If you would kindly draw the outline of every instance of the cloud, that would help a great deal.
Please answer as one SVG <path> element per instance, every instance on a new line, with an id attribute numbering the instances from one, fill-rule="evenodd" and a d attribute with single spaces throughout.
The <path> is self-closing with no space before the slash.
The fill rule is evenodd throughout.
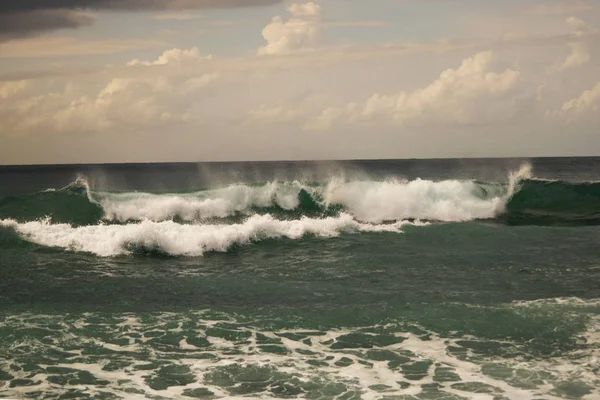
<path id="1" fill-rule="evenodd" d="M 286 107 L 282 105 L 270 107 L 266 105 L 261 105 L 260 107 L 253 109 L 248 112 L 248 119 L 268 124 L 292 122 L 302 115 L 301 110 Z"/>
<path id="2" fill-rule="evenodd" d="M 0 41 L 41 33 L 58 29 L 77 28 L 91 25 L 96 20 L 90 13 L 81 11 L 69 10 L 36 10 L 29 12 L 0 13 Z"/>
<path id="3" fill-rule="evenodd" d="M 0 2 L 0 14 L 12 12 L 44 10 L 53 9 L 88 9 L 111 10 L 170 10 L 203 9 L 258 6 L 264 6 L 278 3 L 282 0 L 117 0 L 23 0 L 19 1 L 6 1 Z"/>
<path id="4" fill-rule="evenodd" d="M 202 91 L 218 79 L 219 75 L 215 73 L 195 74 L 169 77 L 152 75 L 140 75 L 139 77 L 115 78 L 102 85 L 95 93 L 90 94 L 83 92 L 81 87 L 68 83 L 61 89 L 34 96 L 13 98 L 24 86 L 20 83 L 5 83 L 0 86 L 0 119 L 4 122 L 0 128 L 0 134 L 14 135 L 44 132 L 44 134 L 80 134 L 105 131 L 112 129 L 130 132 L 140 128 L 174 122 L 185 122 L 195 117 L 189 111 L 202 97 Z"/>
<path id="5" fill-rule="evenodd" d="M 320 19 L 321 11 L 321 7 L 312 2 L 301 4 L 295 3 L 290 6 L 288 10 L 292 16 L 288 21 L 284 21 L 280 16 L 274 17 L 271 22 L 263 29 L 262 34 L 263 38 L 267 41 L 267 45 L 259 48 L 258 55 L 288 54 L 295 51 L 308 48 L 316 44 L 322 28 L 322 23 Z"/>
<path id="6" fill-rule="evenodd" d="M 80 55 L 109 54 L 164 45 L 163 41 L 132 39 L 133 40 L 119 39 L 87 40 L 83 40 L 67 37 L 35 37 L 37 38 L 17 39 L 4 42 L 0 42 L 0 59 L 5 58 L 38 58 L 64 56 Z"/>
<path id="7" fill-rule="evenodd" d="M 573 42 L 568 44 L 571 50 L 571 53 L 563 63 L 560 69 L 565 70 L 577 67 L 585 64 L 589 62 L 591 57 L 589 53 L 588 49 L 586 45 L 582 43 Z"/>
<path id="8" fill-rule="evenodd" d="M 293 3 L 288 7 L 288 11 L 292 16 L 297 17 L 313 17 L 321 15 L 321 6 L 316 4 L 313 2 L 303 3 Z"/>
<path id="9" fill-rule="evenodd" d="M 479 53 L 463 61 L 460 68 L 443 71 L 438 79 L 426 87 L 410 92 L 403 92 L 393 95 L 374 94 L 367 101 L 360 103 L 349 103 L 343 108 L 329 108 L 324 110 L 318 118 L 307 125 L 308 129 L 327 129 L 343 121 L 350 122 L 366 122 L 376 120 L 387 120 L 399 125 L 421 122 L 436 122 L 466 124 L 479 123 L 509 116 L 513 111 L 513 101 L 504 97 L 516 88 L 521 73 L 511 68 L 499 73 L 492 71 L 495 55 L 492 51 Z"/>
<path id="10" fill-rule="evenodd" d="M 29 81 L 25 80 L 19 81 L 0 82 L 0 100 L 6 100 L 14 96 L 18 93 L 26 89 L 29 85 Z"/>
<path id="11" fill-rule="evenodd" d="M 597 8 L 597 6 L 588 1 L 567 0 L 569 1 L 558 1 L 552 2 L 548 1 L 545 3 L 528 6 L 524 8 L 525 12 L 537 15 L 563 15 L 591 11 Z"/>
<path id="12" fill-rule="evenodd" d="M 80 10 L 106 10 L 139 11 L 180 10 L 221 8 L 261 6 L 272 5 L 283 0 L 117 0 L 26 0 L 18 1 L 4 0 L 0 2 L 0 40 L 6 40 L 11 38 L 27 36 L 57 29 L 72 28 L 77 28 L 91 25 L 94 20 L 89 14 Z"/>
<path id="13" fill-rule="evenodd" d="M 591 59 L 589 48 L 590 37 L 595 35 L 599 32 L 594 28 L 590 26 L 584 21 L 576 17 L 572 16 L 566 19 L 566 23 L 572 27 L 572 30 L 566 35 L 565 40 L 568 40 L 567 44 L 570 50 L 569 54 L 565 60 L 551 68 L 551 71 L 558 72 L 582 66 L 588 63 Z"/>
<path id="14" fill-rule="evenodd" d="M 196 46 L 189 49 L 183 49 L 175 48 L 166 51 L 154 61 L 142 61 L 138 59 L 135 59 L 127 63 L 128 66 L 152 66 L 174 64 L 179 64 L 187 62 L 195 62 L 212 59 L 212 55 L 201 57 L 200 51 Z"/>
<path id="15" fill-rule="evenodd" d="M 385 27 L 391 25 L 387 22 L 383 21 L 370 21 L 368 20 L 362 21 L 337 21 L 327 22 L 323 24 L 327 27 L 358 27 L 362 28 L 377 27 Z"/>
<path id="16" fill-rule="evenodd" d="M 594 35 L 598 33 L 597 29 L 589 25 L 581 19 L 573 16 L 566 19 L 566 23 L 570 25 L 574 29 L 570 33 L 571 36 L 579 38 L 587 36 Z"/>
<path id="17" fill-rule="evenodd" d="M 553 112 L 549 112 L 546 116 L 562 119 L 568 119 L 579 118 L 591 114 L 597 114 L 600 110 L 600 81 L 593 88 L 585 91 L 581 95 L 566 102 L 562 105 L 561 109 Z"/>
<path id="18" fill-rule="evenodd" d="M 203 16 L 198 14 L 188 13 L 169 13 L 165 14 L 160 14 L 152 16 L 152 19 L 160 21 L 167 20 L 176 20 L 181 21 L 188 20 L 199 19 L 203 18 Z"/>

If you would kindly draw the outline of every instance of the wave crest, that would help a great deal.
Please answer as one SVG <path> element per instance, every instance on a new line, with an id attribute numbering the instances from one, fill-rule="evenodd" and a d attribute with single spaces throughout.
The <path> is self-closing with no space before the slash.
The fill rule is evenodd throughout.
<path id="1" fill-rule="evenodd" d="M 120 225 L 99 225 L 75 227 L 68 224 L 53 224 L 48 220 L 20 223 L 14 220 L 0 220 L 0 226 L 14 229 L 27 240 L 44 246 L 61 248 L 73 251 L 92 253 L 104 257 L 128 254 L 137 251 L 155 251 L 176 256 L 200 256 L 207 252 L 226 252 L 234 245 L 244 245 L 263 240 L 280 238 L 299 239 L 307 235 L 313 235 L 323 237 L 334 237 L 343 232 L 384 232 L 401 233 L 401 228 L 409 222 L 380 225 L 358 223 L 349 213 L 338 216 L 320 219 L 305 218 L 289 221 L 276 220 L 272 215 L 256 215 L 249 218 L 243 223 L 227 225 L 188 225 L 167 221 L 160 222 L 146 221 L 134 224 Z"/>
<path id="2" fill-rule="evenodd" d="M 505 183 L 493 183 L 459 180 L 434 181 L 419 179 L 409 181 L 391 178 L 383 181 L 331 179 L 327 182 L 315 183 L 294 181 L 257 184 L 237 184 L 222 188 L 185 193 L 158 194 L 134 192 L 120 193 L 91 190 L 85 178 L 80 178 L 63 189 L 0 199 L 0 218 L 13 219 L 23 222 L 51 216 L 52 221 L 80 225 L 94 225 L 101 221 L 123 223 L 149 220 L 156 222 L 169 221 L 193 223 L 237 222 L 257 214 L 270 214 L 282 220 L 298 219 L 302 217 L 321 218 L 338 216 L 342 213 L 351 214 L 357 221 L 378 224 L 384 222 L 419 219 L 428 221 L 459 222 L 475 220 L 492 220 L 513 225 L 553 225 L 557 224 L 584 225 L 600 225 L 600 183 L 569 183 L 557 181 L 541 181 L 532 178 L 531 165 L 525 165 L 517 171 L 510 173 Z"/>
<path id="3" fill-rule="evenodd" d="M 185 194 L 111 193 L 92 193 L 92 198 L 104 209 L 105 219 L 119 222 L 149 220 L 157 222 L 176 219 L 194 221 L 206 218 L 222 218 L 238 214 L 252 214 L 263 209 L 275 209 L 289 212 L 294 211 L 303 215 L 315 212 L 325 216 L 328 212 L 343 210 L 363 222 L 376 223 L 409 219 L 416 219 L 451 222 L 493 218 L 503 211 L 508 192 L 505 184 L 490 184 L 485 187 L 471 181 L 449 181 L 435 182 L 426 180 L 404 181 L 391 179 L 384 181 L 360 181 L 348 182 L 333 180 L 323 185 L 309 185 L 296 182 L 272 182 L 261 186 L 235 185 L 226 188 Z"/>
<path id="4" fill-rule="evenodd" d="M 142 220 L 163 221 L 177 218 L 187 221 L 191 221 L 203 218 L 222 218 L 245 212 L 254 208 L 261 208 L 278 207 L 284 210 L 294 210 L 300 206 L 299 193 L 305 187 L 298 182 L 283 183 L 273 182 L 260 186 L 251 186 L 239 184 L 220 189 L 203 191 L 185 194 L 170 194 L 162 195 L 147 193 L 125 193 L 119 194 L 104 192 L 92 193 L 91 198 L 103 207 L 106 219 L 123 222 L 134 220 Z"/>

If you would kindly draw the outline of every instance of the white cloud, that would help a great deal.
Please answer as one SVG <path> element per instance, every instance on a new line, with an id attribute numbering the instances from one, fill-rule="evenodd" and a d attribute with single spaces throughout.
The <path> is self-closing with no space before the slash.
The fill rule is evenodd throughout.
<path id="1" fill-rule="evenodd" d="M 288 11 L 295 17 L 313 17 L 321 15 L 321 6 L 316 4 L 313 2 L 309 2 L 304 4 L 298 3 L 293 3 L 288 7 Z"/>
<path id="2" fill-rule="evenodd" d="M 573 16 L 566 19 L 566 23 L 574 29 L 569 34 L 573 36 L 579 38 L 596 34 L 599 33 L 597 29 L 591 26 L 581 19 Z"/>
<path id="3" fill-rule="evenodd" d="M 18 93 L 23 91 L 29 85 L 29 81 L 25 80 L 19 80 L 21 81 L 16 81 L 0 82 L 0 100 L 6 100 L 14 96 Z"/>
<path id="4" fill-rule="evenodd" d="M 589 62 L 591 57 L 588 50 L 587 46 L 582 43 L 574 42 L 568 44 L 571 50 L 571 52 L 567 58 L 563 63 L 560 70 L 565 70 L 577 67 L 585 64 Z"/>
<path id="5" fill-rule="evenodd" d="M 590 62 L 591 58 L 589 47 L 589 37 L 594 35 L 599 32 L 590 26 L 584 21 L 576 17 L 572 16 L 566 19 L 566 23 L 571 26 L 572 29 L 565 38 L 570 41 L 567 44 L 570 51 L 566 59 L 551 68 L 549 72 L 558 72 L 567 70 L 582 66 Z"/>
<path id="6" fill-rule="evenodd" d="M 248 112 L 248 117 L 252 120 L 270 124 L 273 123 L 280 123 L 291 122 L 297 119 L 303 113 L 299 110 L 283 106 L 276 106 L 270 107 L 266 105 L 263 105 Z"/>
<path id="7" fill-rule="evenodd" d="M 300 4 L 294 3 L 288 9 L 292 16 L 288 21 L 284 21 L 280 16 L 274 17 L 271 22 L 263 29 L 262 34 L 263 38 L 267 41 L 267 45 L 259 48 L 258 53 L 260 55 L 286 54 L 299 50 L 309 48 L 316 44 L 322 28 L 322 23 L 320 19 L 321 11 L 321 7 L 311 2 L 310 3 Z"/>
<path id="8" fill-rule="evenodd" d="M 219 73 L 208 73 L 198 77 L 191 78 L 185 81 L 183 85 L 183 91 L 186 93 L 194 92 L 199 90 L 207 86 L 220 77 Z"/>
<path id="9" fill-rule="evenodd" d="M 593 88 L 585 91 L 578 97 L 572 99 L 566 102 L 562 105 L 561 109 L 554 112 L 548 113 L 548 116 L 558 118 L 564 118 L 571 119 L 576 117 L 579 118 L 591 114 L 597 114 L 600 110 L 600 81 Z"/>
<path id="10" fill-rule="evenodd" d="M 597 8 L 589 1 L 567 0 L 562 1 L 546 1 L 545 3 L 532 5 L 525 8 L 526 12 L 538 15 L 560 15 L 591 11 Z"/>
<path id="11" fill-rule="evenodd" d="M 15 90 L 10 90 L 4 85 L 0 87 L 0 118 L 3 122 L 0 133 L 14 134 L 43 133 L 74 133 L 101 132 L 111 129 L 126 131 L 172 121 L 186 121 L 194 117 L 188 112 L 202 97 L 200 91 L 219 78 L 215 72 L 196 76 L 176 76 L 172 77 L 147 75 L 125 78 L 114 78 L 104 85 L 94 94 L 83 93 L 80 88 L 68 83 L 62 90 L 25 98 L 21 97 L 16 101 L 6 101 L 5 93 L 11 94 Z"/>
<path id="12" fill-rule="evenodd" d="M 37 58 L 82 55 L 111 54 L 134 50 L 160 46 L 164 46 L 164 42 L 155 40 L 133 39 L 113 39 L 91 40 L 76 39 L 69 37 L 32 37 L 34 38 L 16 39 L 0 43 L 0 58 Z"/>
<path id="13" fill-rule="evenodd" d="M 127 63 L 128 66 L 152 66 L 174 64 L 179 64 L 189 62 L 198 62 L 204 60 L 208 60 L 212 59 L 212 55 L 202 56 L 199 49 L 196 46 L 189 49 L 183 49 L 175 48 L 166 51 L 154 61 L 142 61 L 138 59 L 135 59 Z"/>
<path id="14" fill-rule="evenodd" d="M 326 129 L 341 121 L 352 122 L 378 120 L 382 119 L 392 121 L 397 124 L 403 124 L 411 122 L 440 122 L 465 124 L 481 122 L 508 117 L 514 110 L 513 99 L 504 97 L 516 88 L 521 73 L 511 68 L 499 73 L 491 71 L 495 56 L 492 51 L 477 54 L 470 58 L 464 60 L 458 69 L 449 69 L 443 72 L 437 80 L 424 88 L 409 92 L 402 92 L 392 95 L 375 94 L 360 104 L 350 103 L 341 109 L 331 108 L 324 110 L 318 118 L 308 124 L 306 128 L 319 129 Z"/>

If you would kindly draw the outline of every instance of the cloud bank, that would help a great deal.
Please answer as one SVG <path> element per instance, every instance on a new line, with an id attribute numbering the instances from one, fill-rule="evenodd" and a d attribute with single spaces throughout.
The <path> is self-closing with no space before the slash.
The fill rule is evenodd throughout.
<path id="1" fill-rule="evenodd" d="M 440 74 L 439 78 L 424 88 L 409 92 L 404 91 L 391 95 L 374 94 L 367 100 L 361 103 L 349 103 L 342 109 L 326 108 L 319 117 L 307 126 L 311 129 L 328 129 L 340 123 L 366 122 L 376 120 L 386 120 L 398 125 L 402 125 L 421 121 L 468 124 L 497 119 L 498 115 L 504 117 L 510 114 L 513 102 L 505 96 L 517 87 L 520 76 L 519 70 L 507 69 L 502 72 L 493 72 L 493 65 L 496 56 L 492 51 L 485 51 L 464 60 L 459 68 L 446 70 Z"/>

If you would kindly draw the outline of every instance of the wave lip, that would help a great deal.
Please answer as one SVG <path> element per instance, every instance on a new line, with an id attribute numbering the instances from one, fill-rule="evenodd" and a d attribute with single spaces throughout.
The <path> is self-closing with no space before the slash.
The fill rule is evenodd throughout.
<path id="1" fill-rule="evenodd" d="M 136 250 L 156 251 L 175 256 L 201 256 L 207 252 L 225 252 L 235 245 L 244 245 L 261 240 L 282 238 L 299 239 L 307 235 L 314 235 L 324 237 L 334 237 L 343 232 L 383 232 L 402 233 L 401 228 L 409 222 L 380 225 L 365 224 L 358 222 L 349 214 L 341 214 L 340 216 L 321 219 L 303 218 L 299 220 L 284 221 L 276 219 L 270 215 L 256 215 L 249 218 L 243 223 L 227 225 L 185 225 L 169 221 L 155 222 L 147 220 L 136 224 L 118 225 L 99 225 L 75 227 L 68 224 L 53 224 L 48 220 L 19 223 L 13 220 L 0 220 L 0 226 L 14 229 L 27 240 L 44 246 L 61 248 L 78 252 L 86 252 L 105 257 L 130 254 Z"/>

